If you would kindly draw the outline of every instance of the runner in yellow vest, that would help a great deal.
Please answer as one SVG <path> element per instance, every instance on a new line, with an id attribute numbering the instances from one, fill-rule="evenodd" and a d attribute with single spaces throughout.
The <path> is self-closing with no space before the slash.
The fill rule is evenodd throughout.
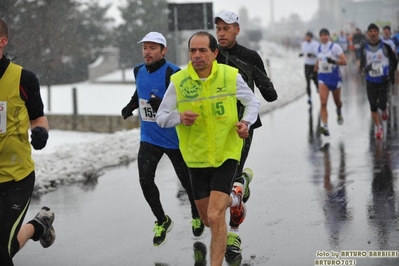
<path id="1" fill-rule="evenodd" d="M 43 207 L 34 219 L 23 225 L 22 224 L 30 203 L 35 181 L 34 163 L 31 157 L 31 143 L 33 148 L 39 150 L 44 148 L 47 142 L 49 126 L 46 118 L 43 113 L 43 104 L 41 99 L 39 82 L 35 74 L 11 62 L 3 53 L 8 41 L 8 27 L 5 21 L 0 18 L 0 149 L 0 266 L 13 266 L 12 258 L 25 244 L 30 239 L 40 242 L 42 246 L 46 248 L 52 245 L 55 239 L 55 233 L 52 224 L 54 220 L 54 212 L 47 207 Z M 30 144 L 28 134 L 29 126 L 32 131 Z"/>
<path id="2" fill-rule="evenodd" d="M 233 183 L 236 171 L 240 158 L 244 138 L 248 137 L 248 129 L 257 119 L 259 103 L 255 96 L 236 69 L 224 64 L 219 64 L 215 61 L 218 52 L 216 39 L 209 33 L 200 31 L 194 34 L 189 41 L 189 49 L 190 61 L 187 68 L 172 75 L 170 84 L 157 113 L 157 123 L 162 127 L 176 127 L 179 139 L 179 145 L 184 159 L 189 169 L 195 201 L 203 223 L 212 230 L 210 250 L 211 265 L 222 265 L 227 243 L 227 227 L 225 219 L 226 210 L 229 206 L 232 217 L 238 225 L 244 220 L 246 212 L 245 205 L 242 200 L 245 189 L 244 185 L 237 182 Z M 238 116 L 236 104 L 238 99 L 245 107 L 242 120 L 238 122 Z"/>

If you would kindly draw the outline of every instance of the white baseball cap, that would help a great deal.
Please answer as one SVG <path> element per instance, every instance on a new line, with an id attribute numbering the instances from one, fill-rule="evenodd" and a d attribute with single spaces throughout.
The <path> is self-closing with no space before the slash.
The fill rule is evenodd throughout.
<path id="1" fill-rule="evenodd" d="M 237 14 L 231 11 L 224 11 L 218 15 L 214 17 L 214 22 L 216 25 L 217 19 L 222 19 L 225 23 L 230 24 L 237 23 L 239 26 L 240 22 L 239 18 Z"/>
<path id="2" fill-rule="evenodd" d="M 166 48 L 167 44 L 165 37 L 160 33 L 158 32 L 149 32 L 143 39 L 138 42 L 138 43 L 147 42 L 152 42 L 164 45 Z"/>

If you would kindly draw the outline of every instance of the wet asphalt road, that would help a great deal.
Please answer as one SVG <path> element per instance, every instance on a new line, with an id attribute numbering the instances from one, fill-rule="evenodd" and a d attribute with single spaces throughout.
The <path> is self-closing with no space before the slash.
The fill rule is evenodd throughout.
<path id="1" fill-rule="evenodd" d="M 375 141 L 364 84 L 357 78 L 348 78 L 344 73 L 343 98 L 344 125 L 339 126 L 336 122 L 335 107 L 331 97 L 328 104 L 330 137 L 324 137 L 317 134 L 319 106 L 318 96 L 313 87 L 313 108 L 309 109 L 306 96 L 274 112 L 262 116 L 263 127 L 255 131 L 252 149 L 246 165 L 254 170 L 254 177 L 251 187 L 251 197 L 247 205 L 248 211 L 247 218 L 240 228 L 240 233 L 243 244 L 243 258 L 240 265 L 271 265 L 276 266 L 301 265 L 316 265 L 316 259 L 333 259 L 332 253 L 353 252 L 346 254 L 345 260 L 335 261 L 336 265 L 359 265 L 363 266 L 398 265 L 399 238 L 398 207 L 399 140 L 398 136 L 399 104 L 397 90 L 392 91 L 389 120 L 384 123 L 384 140 Z M 44 249 L 37 243 L 31 242 L 15 256 L 15 265 L 73 265 L 78 266 L 139 265 L 178 266 L 195 265 L 193 247 L 197 240 L 209 247 L 210 233 L 208 229 L 200 239 L 192 237 L 189 206 L 184 196 L 177 197 L 179 189 L 178 181 L 166 156 L 160 163 L 157 174 L 157 180 L 166 212 L 174 221 L 174 228 L 168 235 L 167 243 L 159 247 L 152 247 L 154 217 L 145 201 L 138 183 L 136 163 L 109 170 L 93 184 L 65 186 L 32 202 L 27 217 L 33 217 L 43 204 L 50 206 L 56 213 L 54 225 L 58 238 L 52 247 Z M 369 252 L 374 251 L 394 251 L 395 258 L 371 258 Z"/>

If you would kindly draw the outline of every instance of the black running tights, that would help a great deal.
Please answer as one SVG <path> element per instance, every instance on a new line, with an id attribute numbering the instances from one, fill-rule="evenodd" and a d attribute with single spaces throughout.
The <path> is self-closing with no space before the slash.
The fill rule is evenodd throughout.
<path id="1" fill-rule="evenodd" d="M 182 157 L 180 150 L 176 149 L 167 149 L 145 142 L 141 142 L 140 145 L 138 155 L 138 167 L 140 184 L 145 198 L 149 205 L 154 215 L 157 219 L 160 222 L 164 221 L 165 214 L 160 199 L 160 192 L 155 182 L 155 173 L 159 162 L 164 153 L 169 157 L 169 158 L 180 181 L 188 196 L 191 206 L 192 217 L 199 217 L 199 215 L 194 200 L 189 175 L 188 169 Z"/>

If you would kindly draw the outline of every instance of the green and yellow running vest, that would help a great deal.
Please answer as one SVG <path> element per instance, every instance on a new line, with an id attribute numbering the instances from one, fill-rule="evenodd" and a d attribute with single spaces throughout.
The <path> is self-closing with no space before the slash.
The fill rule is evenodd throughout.
<path id="1" fill-rule="evenodd" d="M 190 110 L 199 114 L 195 122 L 192 126 L 186 126 L 181 124 L 176 127 L 179 140 L 179 146 L 185 161 L 188 167 L 193 168 L 219 167 L 228 159 L 240 160 L 243 141 L 238 135 L 236 131 L 236 123 L 238 122 L 236 90 L 236 81 L 238 70 L 227 65 L 219 64 L 215 60 L 212 67 L 212 71 L 209 77 L 205 80 L 200 79 L 194 69 L 190 61 L 187 69 L 182 70 L 171 76 L 171 80 L 176 88 L 177 102 L 177 109 L 181 114 L 183 111 Z"/>
<path id="2" fill-rule="evenodd" d="M 19 90 L 22 67 L 12 63 L 11 62 L 0 80 L 0 183 L 6 182 L 14 180 L 19 181 L 29 175 L 34 169 L 34 163 L 31 157 L 31 148 L 28 135 L 29 123 L 29 117 L 25 102 L 21 99 Z"/>

